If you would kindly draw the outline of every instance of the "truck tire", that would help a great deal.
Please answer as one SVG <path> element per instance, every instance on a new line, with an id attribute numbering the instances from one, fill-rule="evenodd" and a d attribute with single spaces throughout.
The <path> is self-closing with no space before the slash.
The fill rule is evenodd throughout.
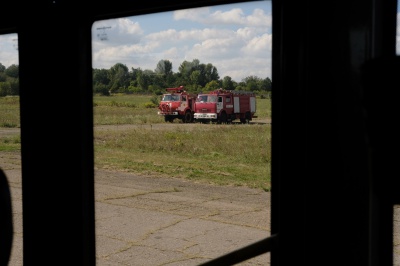
<path id="1" fill-rule="evenodd" d="M 223 112 L 218 119 L 217 123 L 220 124 L 226 124 L 227 122 L 227 114 L 224 112 Z"/>
<path id="2" fill-rule="evenodd" d="M 182 119 L 183 123 L 191 123 L 193 121 L 193 117 L 191 112 L 189 111 L 187 111 Z"/>
<path id="3" fill-rule="evenodd" d="M 169 122 L 172 123 L 174 119 L 174 118 L 169 116 L 165 116 L 164 118 L 165 122 Z"/>
<path id="4" fill-rule="evenodd" d="M 250 112 L 246 112 L 245 117 L 245 123 L 248 124 L 249 124 L 252 119 L 251 118 L 251 113 Z"/>

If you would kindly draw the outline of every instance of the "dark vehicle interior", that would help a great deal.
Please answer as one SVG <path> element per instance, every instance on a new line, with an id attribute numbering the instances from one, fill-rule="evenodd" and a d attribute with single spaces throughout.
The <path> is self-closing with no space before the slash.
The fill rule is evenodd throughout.
<path id="1" fill-rule="evenodd" d="M 396 54 L 396 20 L 397 0 L 301 1 L 272 0 L 273 28 L 272 71 L 273 93 L 271 224 L 271 237 L 215 259 L 204 265 L 232 265 L 266 252 L 271 254 L 271 265 L 363 265 L 374 266 L 393 265 L 393 207 L 400 202 L 400 180 L 398 172 L 399 129 L 396 125 L 400 62 Z M 165 1 L 132 1 L 128 0 L 96 1 L 59 0 L 25 1 L 4 1 L 1 6 L 0 33 L 17 33 L 19 55 L 23 213 L 23 265 L 96 265 L 95 221 L 94 210 L 94 176 L 91 27 L 96 20 L 221 4 L 244 2 L 223 0 Z M 7 265 L 12 238 L 10 231 L 9 199 L 5 196 L 1 217 L 2 264 Z M 48 126 L 39 118 L 50 109 L 54 116 L 51 127 L 53 134 L 42 134 Z M 46 80 L 37 80 L 47 68 Z M 68 98 L 60 94 L 68 89 L 71 93 Z M 6 184 L 1 193 L 7 195 Z M 40 87 L 40 93 L 31 87 Z"/>

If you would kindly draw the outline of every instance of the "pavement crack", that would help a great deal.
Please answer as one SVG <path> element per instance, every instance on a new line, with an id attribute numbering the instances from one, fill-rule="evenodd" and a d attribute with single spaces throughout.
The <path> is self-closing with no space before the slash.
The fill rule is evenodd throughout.
<path id="1" fill-rule="evenodd" d="M 116 196 L 103 198 L 102 200 L 98 199 L 96 200 L 101 201 L 115 200 L 122 199 L 133 198 L 146 195 L 160 193 L 166 193 L 175 192 L 179 192 L 179 189 L 173 188 L 172 189 L 168 189 L 149 191 L 136 193 L 122 196 Z"/>

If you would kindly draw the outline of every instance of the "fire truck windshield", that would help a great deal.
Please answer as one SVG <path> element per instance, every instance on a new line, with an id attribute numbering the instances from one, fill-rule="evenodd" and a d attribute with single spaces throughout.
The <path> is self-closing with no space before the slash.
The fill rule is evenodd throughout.
<path id="1" fill-rule="evenodd" d="M 218 97 L 215 95 L 199 95 L 196 100 L 196 102 L 217 102 Z"/>
<path id="2" fill-rule="evenodd" d="M 179 101 L 180 99 L 179 100 L 179 95 L 177 95 L 165 94 L 163 97 L 162 101 Z"/>

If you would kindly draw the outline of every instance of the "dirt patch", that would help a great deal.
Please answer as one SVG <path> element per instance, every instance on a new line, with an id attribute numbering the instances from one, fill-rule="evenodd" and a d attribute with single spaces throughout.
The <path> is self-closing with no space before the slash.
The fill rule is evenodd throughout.
<path id="1" fill-rule="evenodd" d="M 160 130 L 177 127 L 177 126 L 182 127 L 183 127 L 188 130 L 195 130 L 199 125 L 199 123 L 183 123 L 178 120 L 176 120 L 172 123 L 168 123 L 144 124 L 133 124 L 111 125 L 99 125 L 95 127 L 95 130 L 125 130 L 133 128 L 144 128 L 149 129 Z M 261 119 L 255 118 L 257 119 L 252 120 L 249 124 L 271 124 L 271 119 Z M 201 126 L 206 127 L 216 126 L 216 124 L 201 124 Z M 238 122 L 234 122 L 234 124 L 241 124 Z"/>
<path id="2" fill-rule="evenodd" d="M 4 137 L 13 136 L 20 134 L 20 128 L 1 128 L 0 126 L 0 137 Z"/>

